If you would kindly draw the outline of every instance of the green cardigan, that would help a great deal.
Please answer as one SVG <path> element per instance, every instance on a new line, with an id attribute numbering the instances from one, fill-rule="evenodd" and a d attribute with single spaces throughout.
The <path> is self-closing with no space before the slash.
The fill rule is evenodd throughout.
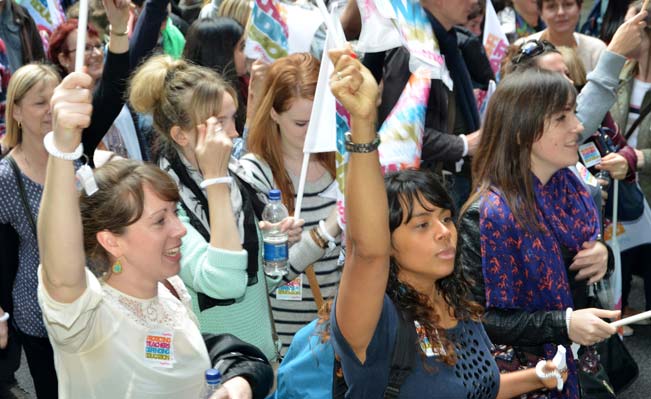
<path id="1" fill-rule="evenodd" d="M 247 251 L 230 251 L 212 247 L 189 223 L 189 219 L 179 206 L 179 217 L 187 229 L 187 234 L 182 238 L 180 276 L 186 285 L 192 299 L 192 308 L 199 321 L 201 333 L 229 333 L 259 348 L 271 362 L 277 359 L 278 347 L 273 338 L 273 327 L 268 299 L 268 289 L 274 288 L 280 281 L 266 278 L 261 265 L 258 270 L 258 284 L 247 286 Z M 211 297 L 218 299 L 236 299 L 236 303 L 226 306 L 217 306 L 199 311 L 197 292 L 202 292 Z M 259 252 L 259 264 L 262 264 L 262 248 Z M 258 230 L 259 242 L 264 242 Z"/>

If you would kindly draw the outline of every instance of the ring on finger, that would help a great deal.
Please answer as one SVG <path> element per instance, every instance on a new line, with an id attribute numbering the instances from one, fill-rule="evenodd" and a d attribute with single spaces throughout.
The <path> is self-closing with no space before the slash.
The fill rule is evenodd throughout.
<path id="1" fill-rule="evenodd" d="M 341 72 L 338 71 L 336 72 L 337 80 L 339 80 L 339 81 L 343 79 L 343 76 Z"/>
<path id="2" fill-rule="evenodd" d="M 216 125 L 213 132 L 216 134 L 221 133 L 223 130 L 221 126 L 220 125 Z"/>

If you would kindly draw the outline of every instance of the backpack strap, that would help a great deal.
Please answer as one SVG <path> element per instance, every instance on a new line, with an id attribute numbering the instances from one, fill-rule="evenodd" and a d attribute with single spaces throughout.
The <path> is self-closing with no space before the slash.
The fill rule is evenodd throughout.
<path id="1" fill-rule="evenodd" d="M 626 133 L 624 137 L 628 140 L 635 130 L 640 125 L 643 120 L 651 111 L 651 101 L 647 101 L 641 109 L 638 118 L 635 120 Z"/>
<path id="2" fill-rule="evenodd" d="M 334 399 L 344 399 L 348 388 L 343 375 L 343 371 L 341 363 L 339 357 L 335 354 L 334 358 L 333 369 L 332 397 Z"/>
<path id="3" fill-rule="evenodd" d="M 388 383 L 384 393 L 383 398 L 388 399 L 398 399 L 402 384 L 411 373 L 416 355 L 416 347 L 417 337 L 414 324 L 410 318 L 398 309 L 398 327 L 391 362 Z M 343 399 L 347 391 L 348 387 L 343 377 L 342 368 L 339 358 L 335 355 L 333 370 L 333 376 L 332 395 L 333 399 Z"/>
<path id="4" fill-rule="evenodd" d="M 242 210 L 244 217 L 244 239 L 243 248 L 248 252 L 247 271 L 248 281 L 247 285 L 251 286 L 257 283 L 259 241 L 257 234 L 257 228 L 255 219 L 256 209 L 250 194 L 243 184 L 245 184 L 238 176 L 233 175 L 242 195 Z M 202 190 L 190 176 L 176 153 L 170 156 L 168 160 L 172 169 L 179 178 L 180 183 L 187 187 L 201 204 L 204 211 L 209 215 L 209 208 L 208 201 Z M 216 306 L 227 306 L 235 303 L 236 299 L 219 299 L 213 298 L 203 293 L 198 292 L 197 296 L 200 312 Z M 210 233 L 199 219 L 187 206 L 182 200 L 181 205 L 188 216 L 191 224 L 204 238 L 208 243 L 210 240 Z"/>
<path id="5" fill-rule="evenodd" d="M 383 395 L 385 399 L 397 399 L 402 385 L 412 370 L 416 352 L 415 346 L 417 338 L 413 321 L 406 315 L 402 311 L 398 310 L 398 316 L 399 323 L 392 358 L 388 384 Z"/>

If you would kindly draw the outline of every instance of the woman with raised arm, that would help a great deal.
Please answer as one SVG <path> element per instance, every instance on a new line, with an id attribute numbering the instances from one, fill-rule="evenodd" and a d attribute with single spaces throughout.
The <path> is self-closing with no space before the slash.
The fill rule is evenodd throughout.
<path id="1" fill-rule="evenodd" d="M 59 396 L 66 398 L 198 398 L 204 381 L 204 372 L 212 363 L 191 308 L 189 294 L 178 275 L 185 252 L 197 263 L 207 261 L 196 257 L 195 253 L 207 250 L 205 241 L 196 234 L 186 236 L 187 228 L 177 215 L 178 187 L 168 175 L 153 165 L 124 160 L 110 162 L 84 178 L 84 192 L 80 195 L 75 186 L 74 160 L 82 155 L 81 130 L 90 123 L 92 77 L 74 71 L 56 88 L 52 101 L 54 131 L 44 138 L 45 147 L 50 155 L 38 227 L 39 246 L 42 264 L 38 272 L 38 296 L 46 327 L 53 347 L 59 381 Z M 228 136 L 217 128 L 213 117 L 200 129 L 195 146 L 207 177 L 216 179 L 223 175 L 230 151 Z M 264 397 L 269 389 L 272 373 L 263 355 L 259 356 L 266 372 L 250 375 L 241 369 L 224 383 L 225 390 L 236 397 L 251 397 L 253 388 L 258 390 L 254 397 Z M 239 243 L 226 235 L 210 242 L 213 252 L 236 250 Z M 209 199 L 218 198 L 229 190 L 223 184 L 208 187 Z M 203 161 L 216 158 L 216 163 Z M 226 357 L 233 357 L 229 349 Z"/>
<path id="2" fill-rule="evenodd" d="M 39 258 L 35 224 L 45 179 L 48 155 L 43 145 L 43 136 L 52 129 L 50 107 L 50 101 L 54 88 L 60 83 L 60 76 L 52 66 L 41 64 L 27 64 L 15 71 L 8 85 L 5 115 L 7 133 L 2 139 L 2 147 L 11 151 L 0 162 L 0 223 L 9 223 L 20 235 L 20 244 L 13 249 L 19 254 L 19 265 L 12 291 L 14 310 L 10 321 L 15 327 L 28 362 L 36 393 L 39 399 L 56 398 L 57 379 L 52 351 L 37 299 L 37 283 L 36 274 Z M 128 75 L 128 38 L 113 34 L 128 20 L 128 2 L 120 0 L 110 0 L 105 3 L 109 17 L 116 31 L 110 35 L 108 46 L 109 56 L 108 68 L 113 68 L 106 78 L 120 74 L 124 80 Z M 107 114 L 97 111 L 92 117 L 91 125 L 84 130 L 85 146 L 91 155 L 110 123 L 103 127 L 101 122 Z M 95 94 L 96 104 L 115 101 L 114 85 Z M 127 67 L 120 68 L 120 60 L 127 61 Z M 21 194 L 21 186 L 25 189 L 24 202 Z M 89 43 L 96 44 L 92 37 Z"/>
<path id="3" fill-rule="evenodd" d="M 468 283 L 454 264 L 457 237 L 451 198 L 438 181 L 427 172 L 410 170 L 388 175 L 383 183 L 377 151 L 378 140 L 375 125 L 375 109 L 378 89 L 372 74 L 356 60 L 342 52 L 331 52 L 336 68 L 330 83 L 333 93 L 351 114 L 351 135 L 347 143 L 350 158 L 346 181 L 346 200 L 348 253 L 331 320 L 333 345 L 340 358 L 348 388 L 347 397 L 381 397 L 388 384 L 390 359 L 400 321 L 412 324 L 419 341 L 411 344 L 416 354 L 410 374 L 399 387 L 400 398 L 448 398 L 453 397 L 476 398 L 510 398 L 529 391 L 554 386 L 558 381 L 554 378 L 539 379 L 533 369 L 500 375 L 490 353 L 490 343 L 480 322 L 481 307 L 468 299 Z M 558 372 L 550 361 L 540 366 L 553 374 Z"/>
<path id="4" fill-rule="evenodd" d="M 151 58 L 138 69 L 132 78 L 129 96 L 131 104 L 139 112 L 151 114 L 158 144 L 157 153 L 154 157 L 160 167 L 172 177 L 179 189 L 182 214 L 193 227 L 193 234 L 211 243 L 215 240 L 227 240 L 230 244 L 220 248 L 231 251 L 221 253 L 214 266 L 196 263 L 183 264 L 180 275 L 190 290 L 193 308 L 199 319 L 202 332 L 219 333 L 230 333 L 260 348 L 271 361 L 279 360 L 267 296 L 269 287 L 276 285 L 280 280 L 265 277 L 261 263 L 262 246 L 257 216 L 262 209 L 253 189 L 237 175 L 243 173 L 236 160 L 225 153 L 203 156 L 197 150 L 197 141 L 202 129 L 197 126 L 211 116 L 216 117 L 219 128 L 230 140 L 237 136 L 234 117 L 237 109 L 237 94 L 213 69 L 195 65 L 183 60 L 174 60 L 168 56 L 157 56 Z M 226 190 L 213 206 L 210 202 L 210 190 L 216 186 Z M 219 181 L 206 173 L 219 162 L 223 165 Z M 224 273 L 232 277 L 227 282 L 217 276 Z M 211 251 L 201 251 L 195 256 L 211 256 Z M 301 232 L 296 232 L 289 231 L 291 241 Z M 292 226 L 292 220 L 288 219 L 284 227 Z"/>

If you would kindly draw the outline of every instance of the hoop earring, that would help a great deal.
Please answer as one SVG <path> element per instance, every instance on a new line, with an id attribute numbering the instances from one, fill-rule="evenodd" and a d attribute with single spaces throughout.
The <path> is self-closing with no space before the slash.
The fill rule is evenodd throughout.
<path id="1" fill-rule="evenodd" d="M 18 128 L 21 132 L 22 130 L 22 122 L 20 121 L 18 121 Z"/>
<path id="2" fill-rule="evenodd" d="M 112 273 L 116 274 L 120 274 L 123 270 L 123 267 L 120 261 L 118 260 L 116 260 L 111 267 Z"/>

